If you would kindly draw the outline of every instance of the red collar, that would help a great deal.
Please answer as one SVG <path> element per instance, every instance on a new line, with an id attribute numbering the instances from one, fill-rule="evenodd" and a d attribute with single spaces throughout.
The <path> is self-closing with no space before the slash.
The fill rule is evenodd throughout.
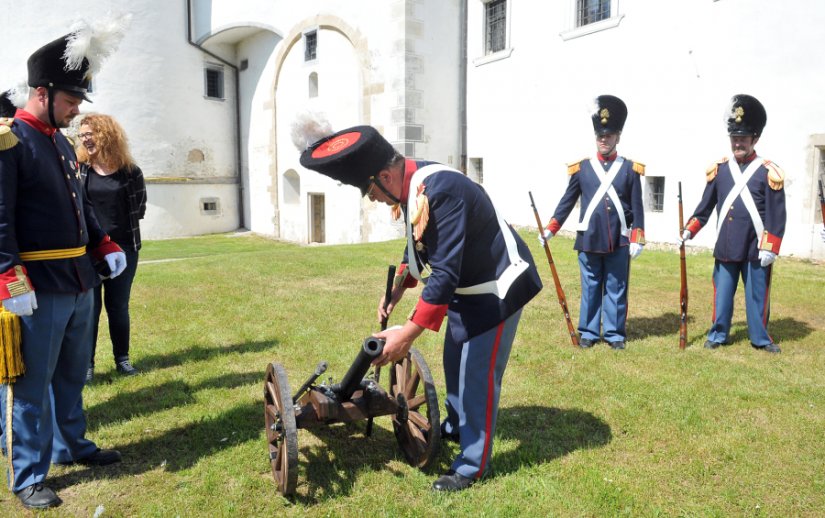
<path id="1" fill-rule="evenodd" d="M 746 164 L 752 161 L 756 158 L 757 155 L 755 149 L 751 154 L 741 161 L 736 161 L 740 164 Z"/>
<path id="2" fill-rule="evenodd" d="M 22 109 L 17 109 L 14 119 L 23 121 L 48 137 L 51 137 L 59 130 L 43 122 L 32 114 Z"/>
<path id="3" fill-rule="evenodd" d="M 401 194 L 400 201 L 401 204 L 406 205 L 408 199 L 409 193 L 409 188 L 413 174 L 417 171 L 417 164 L 414 160 L 406 159 L 405 162 L 404 177 Z"/>
<path id="4" fill-rule="evenodd" d="M 597 157 L 599 161 L 604 162 L 609 162 L 614 161 L 617 157 L 617 151 L 614 151 L 610 156 L 606 158 L 601 155 L 601 154 L 597 152 Z"/>

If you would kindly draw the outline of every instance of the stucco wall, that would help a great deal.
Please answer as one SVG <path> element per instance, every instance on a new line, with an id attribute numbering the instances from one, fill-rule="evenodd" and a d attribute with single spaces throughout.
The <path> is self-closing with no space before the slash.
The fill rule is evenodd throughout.
<path id="1" fill-rule="evenodd" d="M 618 152 L 647 165 L 647 175 L 666 177 L 664 213 L 646 213 L 647 240 L 673 242 L 677 233 L 676 192 L 679 179 L 683 184 L 686 218 L 697 205 L 705 184 L 704 171 L 712 161 L 731 154 L 723 116 L 730 96 L 747 92 L 765 103 L 769 120 L 757 149 L 760 155 L 775 161 L 787 171 L 788 226 L 781 253 L 825 258 L 825 247 L 814 238 L 815 221 L 820 221 L 815 199 L 811 135 L 825 133 L 825 105 L 817 99 L 825 84 L 825 77 L 813 62 L 812 49 L 822 48 L 824 42 L 825 4 L 812 0 L 796 0 L 791 5 L 762 0 L 728 0 L 679 3 L 645 0 L 617 2 L 623 16 L 617 27 L 570 39 L 561 36 L 572 27 L 572 1 L 535 3 L 510 1 L 510 55 L 506 59 L 482 62 L 483 20 L 482 2 L 469 1 L 469 57 L 471 62 L 468 72 L 469 156 L 484 158 L 484 182 L 511 221 L 534 227 L 527 191 L 532 189 L 543 218 L 549 219 L 567 184 L 565 164 L 595 154 L 595 143 L 587 109 L 593 97 L 606 92 L 624 98 L 630 111 Z M 711 247 L 716 235 L 708 228 L 692 243 Z M 568 219 L 565 229 L 573 229 L 575 214 Z"/>

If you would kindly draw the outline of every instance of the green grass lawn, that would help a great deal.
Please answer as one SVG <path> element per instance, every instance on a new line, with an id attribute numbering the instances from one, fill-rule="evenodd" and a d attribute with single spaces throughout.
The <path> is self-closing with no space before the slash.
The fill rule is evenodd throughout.
<path id="1" fill-rule="evenodd" d="M 246 234 L 148 242 L 144 246 L 132 297 L 132 361 L 143 373 L 130 379 L 116 375 L 106 329 L 97 348 L 95 382 L 83 391 L 91 438 L 102 446 L 122 450 L 124 463 L 106 468 L 53 467 L 47 481 L 66 502 L 48 515 L 91 516 L 102 504 L 106 516 L 823 516 L 825 506 L 825 266 L 780 257 L 773 272 L 771 333 L 783 352 L 774 356 L 750 348 L 741 293 L 737 294 L 732 346 L 709 351 L 702 347 L 712 311 L 711 255 L 706 252 L 688 255 L 690 294 L 689 349 L 678 350 L 679 257 L 676 251 L 648 249 L 632 264 L 627 351 L 612 351 L 603 344 L 585 351 L 572 348 L 545 259 L 531 230 L 523 232 L 540 267 L 545 289 L 525 309 L 504 381 L 493 460 L 494 476 L 460 494 L 434 494 L 429 484 L 448 467 L 458 447 L 447 442 L 431 469 L 424 473 L 405 464 L 387 417 L 376 418 L 373 437 L 364 437 L 364 422 L 299 432 L 299 494 L 288 500 L 276 492 L 270 469 L 263 419 L 263 379 L 270 361 L 284 365 L 294 391 L 321 359 L 329 361 L 328 375 L 341 379 L 365 337 L 377 329 L 374 310 L 384 289 L 387 265 L 400 259 L 404 241 L 346 246 L 296 246 Z M 580 292 L 576 259 L 571 240 L 560 236 L 550 243 L 576 324 Z M 442 402 L 441 334 L 427 332 L 415 343 L 430 365 Z M 0 492 L 0 516 L 27 515 L 10 491 Z M 419 292 L 412 290 L 389 322 L 402 323 Z"/>

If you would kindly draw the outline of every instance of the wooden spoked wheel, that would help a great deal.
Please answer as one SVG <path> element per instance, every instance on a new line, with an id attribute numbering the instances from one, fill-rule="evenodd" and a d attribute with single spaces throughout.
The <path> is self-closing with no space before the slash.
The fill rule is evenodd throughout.
<path id="1" fill-rule="evenodd" d="M 418 350 L 412 348 L 410 353 L 403 359 L 393 364 L 390 370 L 390 395 L 401 403 L 402 407 L 392 420 L 395 434 L 402 452 L 410 465 L 420 468 L 426 468 L 436 457 L 440 443 L 440 421 L 437 395 L 429 368 Z"/>
<path id="2" fill-rule="evenodd" d="M 286 496 L 294 493 L 297 485 L 297 470 L 298 458 L 297 431 L 295 417 L 295 412 L 285 370 L 280 364 L 271 363 L 267 369 L 264 387 L 264 411 L 267 437 L 271 467 L 276 485 L 279 492 Z"/>

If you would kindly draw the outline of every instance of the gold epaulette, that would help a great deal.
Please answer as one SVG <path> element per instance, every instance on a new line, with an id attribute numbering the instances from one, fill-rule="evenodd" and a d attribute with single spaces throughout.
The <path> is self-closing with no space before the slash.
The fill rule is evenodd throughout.
<path id="1" fill-rule="evenodd" d="M 645 176 L 645 165 L 639 162 L 633 161 L 633 165 L 632 167 L 633 171 L 637 173 L 641 176 Z"/>
<path id="2" fill-rule="evenodd" d="M 572 175 L 577 173 L 580 171 L 581 167 L 581 162 L 584 160 L 580 160 L 575 162 L 567 164 L 567 171 L 568 175 Z"/>
<path id="3" fill-rule="evenodd" d="M 0 151 L 4 151 L 12 148 L 18 143 L 18 139 L 15 134 L 11 130 L 11 126 L 14 120 L 13 118 L 0 118 Z"/>
<path id="4" fill-rule="evenodd" d="M 771 189 L 776 190 L 782 190 L 784 186 L 785 173 L 784 170 L 774 163 L 769 160 L 765 160 L 764 165 L 768 171 L 768 182 Z"/>
<path id="5" fill-rule="evenodd" d="M 706 171 L 706 179 L 708 183 L 714 180 L 717 175 L 719 165 L 724 163 L 728 161 L 727 157 L 717 161 L 712 164 Z"/>

